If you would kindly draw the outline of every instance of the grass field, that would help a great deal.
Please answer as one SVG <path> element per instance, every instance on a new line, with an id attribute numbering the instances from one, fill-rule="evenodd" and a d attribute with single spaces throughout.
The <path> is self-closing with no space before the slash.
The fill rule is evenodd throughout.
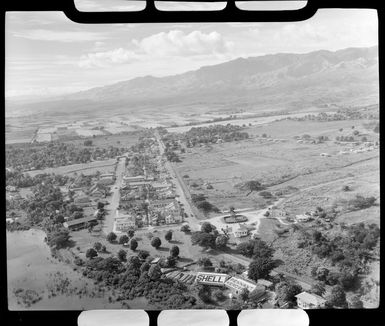
<path id="1" fill-rule="evenodd" d="M 289 186 L 293 186 L 304 192 L 307 188 L 310 192 L 302 194 L 297 200 L 306 200 L 311 207 L 318 201 L 323 202 L 336 196 L 344 183 L 357 183 L 353 188 L 378 195 L 379 187 L 379 151 L 375 150 L 368 152 L 337 155 L 345 146 L 334 142 L 335 137 L 341 134 L 348 135 L 352 133 L 352 126 L 361 133 L 357 140 L 364 135 L 368 140 L 377 141 L 379 136 L 365 128 L 366 120 L 358 121 L 305 122 L 285 120 L 265 125 L 246 128 L 252 138 L 244 141 L 218 144 L 207 147 L 190 148 L 183 156 L 183 162 L 176 164 L 180 174 L 189 176 L 185 180 L 191 192 L 207 194 L 210 202 L 222 209 L 226 209 L 232 204 L 235 208 L 260 207 L 264 205 L 263 198 L 254 193 L 247 197 L 245 191 L 238 190 L 236 185 L 249 180 L 258 180 L 268 186 L 268 190 L 272 192 L 277 191 Z M 301 136 L 308 133 L 311 137 L 328 136 L 330 141 L 317 144 L 300 144 L 292 137 Z M 259 136 L 265 133 L 271 139 L 280 139 L 285 140 L 279 142 L 267 141 Z M 212 184 L 213 190 L 204 186 L 206 182 Z M 329 153 L 330 157 L 319 156 L 322 153 Z M 308 204 L 302 202 L 301 209 Z"/>

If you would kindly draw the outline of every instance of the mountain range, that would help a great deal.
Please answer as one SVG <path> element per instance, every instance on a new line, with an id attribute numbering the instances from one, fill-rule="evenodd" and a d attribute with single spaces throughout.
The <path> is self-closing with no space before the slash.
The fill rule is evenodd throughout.
<path id="1" fill-rule="evenodd" d="M 291 108 L 302 108 L 308 106 L 316 106 L 332 103 L 350 103 L 354 100 L 373 103 L 378 103 L 379 83 L 378 60 L 378 46 L 366 48 L 349 48 L 333 52 L 325 50 L 316 51 L 304 54 L 283 53 L 237 59 L 220 64 L 203 67 L 197 70 L 171 76 L 161 77 L 145 76 L 64 96 L 55 100 L 28 104 L 29 108 L 38 107 L 56 111 L 68 107 L 67 113 L 76 110 L 86 113 L 101 109 L 128 111 L 140 107 L 170 107 L 199 104 L 204 105 L 221 105 L 225 106 L 242 105 L 261 107 L 277 106 Z"/>

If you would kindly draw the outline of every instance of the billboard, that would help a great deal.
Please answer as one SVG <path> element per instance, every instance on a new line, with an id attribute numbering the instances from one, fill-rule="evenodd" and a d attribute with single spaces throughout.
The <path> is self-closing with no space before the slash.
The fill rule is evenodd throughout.
<path id="1" fill-rule="evenodd" d="M 229 277 L 227 274 L 215 273 L 207 273 L 199 272 L 198 274 L 197 272 L 196 282 L 199 284 L 214 285 L 219 286 L 224 285 L 224 284 Z"/>

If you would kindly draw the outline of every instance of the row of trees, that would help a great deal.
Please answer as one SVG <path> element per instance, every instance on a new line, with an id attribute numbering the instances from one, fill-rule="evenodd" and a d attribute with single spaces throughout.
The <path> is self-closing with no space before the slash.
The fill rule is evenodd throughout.
<path id="1" fill-rule="evenodd" d="M 107 148 L 92 148 L 88 146 L 79 146 L 71 143 L 51 142 L 53 143 L 30 146 L 19 147 L 7 146 L 6 149 L 6 157 L 7 165 L 19 170 L 42 169 L 50 167 L 54 167 L 63 166 L 71 164 L 83 163 L 87 163 L 94 159 L 103 159 L 112 158 L 122 154 L 127 150 L 124 148 L 119 148 L 111 146 Z"/>

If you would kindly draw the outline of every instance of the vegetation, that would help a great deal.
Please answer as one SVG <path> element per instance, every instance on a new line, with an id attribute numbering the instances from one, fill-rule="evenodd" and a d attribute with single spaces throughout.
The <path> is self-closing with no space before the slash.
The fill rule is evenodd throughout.
<path id="1" fill-rule="evenodd" d="M 171 241 L 173 233 L 171 230 L 170 230 L 166 232 L 165 237 L 165 241 L 166 239 L 169 243 Z"/>
<path id="2" fill-rule="evenodd" d="M 288 281 L 284 281 L 277 284 L 276 287 L 277 300 L 280 307 L 282 307 L 289 308 L 294 306 L 296 301 L 295 295 L 296 295 L 302 292 L 302 290 L 301 286 L 292 282 Z"/>
<path id="3" fill-rule="evenodd" d="M 133 252 L 134 251 L 137 249 L 138 245 L 138 243 L 136 239 L 131 239 L 130 244 L 130 248 Z"/>
<path id="4" fill-rule="evenodd" d="M 159 237 L 154 237 L 151 241 L 151 246 L 152 246 L 157 249 L 159 249 L 159 248 L 161 245 L 161 241 Z"/>
<path id="5" fill-rule="evenodd" d="M 93 159 L 104 159 L 113 158 L 122 154 L 127 151 L 127 149 L 110 146 L 107 148 L 98 148 L 100 147 L 90 148 L 89 144 L 84 147 L 69 143 L 53 142 L 48 144 L 42 144 L 31 146 L 20 147 L 8 146 L 6 148 L 6 159 L 7 165 L 21 171 L 57 167 L 71 164 L 86 163 L 90 162 Z"/>
<path id="6" fill-rule="evenodd" d="M 175 245 L 171 247 L 170 250 L 170 255 L 173 257 L 178 257 L 179 255 L 179 253 L 180 251 L 178 246 Z"/>
<path id="7" fill-rule="evenodd" d="M 106 238 L 108 242 L 112 243 L 116 241 L 117 237 L 117 236 L 114 232 L 110 232 L 107 236 Z"/>
<path id="8" fill-rule="evenodd" d="M 346 300 L 346 295 L 344 290 L 342 286 L 338 285 L 337 285 L 332 288 L 331 293 L 327 298 L 327 302 L 326 305 L 330 307 L 347 308 L 348 308 L 348 304 Z"/>

